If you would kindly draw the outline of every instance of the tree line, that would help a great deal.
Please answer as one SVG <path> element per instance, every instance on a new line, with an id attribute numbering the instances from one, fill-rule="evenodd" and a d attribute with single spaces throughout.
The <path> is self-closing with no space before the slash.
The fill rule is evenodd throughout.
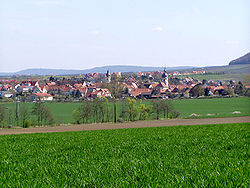
<path id="1" fill-rule="evenodd" d="M 104 97 L 102 98 L 97 98 L 92 101 L 83 101 L 79 107 L 72 112 L 72 116 L 75 124 L 86 123 L 94 123 L 117 122 L 130 121 L 159 119 L 164 118 L 176 118 L 180 116 L 180 112 L 176 111 L 173 106 L 170 100 L 159 100 L 148 101 L 136 100 L 133 98 L 127 98 L 123 101 L 118 101 L 114 99 L 110 100 Z M 52 125 L 56 123 L 56 122 L 50 110 L 46 104 L 42 102 L 36 102 L 32 108 L 27 108 L 27 103 L 21 102 L 17 102 L 15 108 L 10 108 L 0 104 L 0 127 L 7 127 L 18 126 L 22 127 L 37 126 Z"/>
<path id="2" fill-rule="evenodd" d="M 53 125 L 55 122 L 54 118 L 49 109 L 44 103 L 40 102 L 35 103 L 32 109 L 29 109 L 26 104 L 27 103 L 23 103 L 17 102 L 16 105 L 15 109 L 6 107 L 4 105 L 0 105 L 0 127 L 6 127 L 19 126 L 24 128 L 32 126 L 34 126 Z"/>
<path id="3" fill-rule="evenodd" d="M 110 101 L 104 97 L 102 98 L 97 98 L 92 101 L 86 101 L 81 104 L 81 106 L 76 109 L 72 112 L 73 120 L 74 118 L 74 123 L 78 124 L 83 123 L 93 123 L 116 122 L 131 121 L 144 120 L 166 118 L 176 118 L 180 116 L 180 112 L 176 111 L 170 100 L 156 100 L 149 102 L 145 103 L 141 100 L 136 100 L 133 98 L 128 98 L 124 101 L 119 101 L 119 103 L 115 100 Z"/>

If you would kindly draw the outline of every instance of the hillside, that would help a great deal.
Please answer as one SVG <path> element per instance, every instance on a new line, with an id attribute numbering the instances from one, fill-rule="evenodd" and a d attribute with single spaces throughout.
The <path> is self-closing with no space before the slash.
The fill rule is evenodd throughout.
<path id="1" fill-rule="evenodd" d="M 100 73 L 104 73 L 108 70 L 110 70 L 112 72 L 135 72 L 150 71 L 154 71 L 163 70 L 163 67 L 157 67 L 137 66 L 132 66 L 116 65 L 112 65 L 114 66 L 109 66 L 95 67 L 90 69 L 78 70 L 55 69 L 45 69 L 39 68 L 31 69 L 27 69 L 12 73 L 0 73 L 0 76 L 20 75 L 64 75 L 83 74 L 96 72 Z M 195 67 L 187 66 L 181 66 L 177 67 L 167 67 L 167 70 L 171 71 L 174 70 L 190 69 Z"/>
<path id="2" fill-rule="evenodd" d="M 237 65 L 250 64 L 250 53 L 247 53 L 247 54 L 236 59 L 231 61 L 229 64 L 230 65 Z"/>

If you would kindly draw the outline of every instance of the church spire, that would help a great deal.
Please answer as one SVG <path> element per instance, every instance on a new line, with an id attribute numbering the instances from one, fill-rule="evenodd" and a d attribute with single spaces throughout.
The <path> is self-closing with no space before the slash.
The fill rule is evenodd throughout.
<path id="1" fill-rule="evenodd" d="M 165 67 L 164 66 L 164 71 L 162 75 L 162 80 L 165 84 L 168 89 L 169 87 L 168 75 Z"/>
<path id="2" fill-rule="evenodd" d="M 111 75 L 109 71 L 108 69 L 106 75 L 107 83 L 110 83 L 111 79 Z"/>

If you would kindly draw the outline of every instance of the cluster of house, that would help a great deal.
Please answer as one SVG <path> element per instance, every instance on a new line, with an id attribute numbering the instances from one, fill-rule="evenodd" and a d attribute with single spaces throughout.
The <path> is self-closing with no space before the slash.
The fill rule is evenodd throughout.
<path id="1" fill-rule="evenodd" d="M 11 98 L 19 96 L 24 96 L 26 99 L 34 101 L 38 100 L 45 101 L 52 101 L 55 97 L 56 96 L 60 95 L 61 96 L 72 96 L 78 95 L 78 97 L 92 98 L 101 97 L 111 97 L 111 93 L 108 89 L 102 88 L 100 87 L 105 83 L 92 83 L 88 84 L 84 83 L 83 84 L 75 83 L 74 85 L 66 84 L 61 85 L 57 85 L 56 82 L 40 83 L 37 81 L 28 80 L 26 81 L 22 81 L 21 83 L 17 83 L 13 85 L 9 83 L 4 85 L 0 84 L 0 96 L 2 97 Z M 9 82 L 16 83 L 14 82 L 16 81 L 12 80 Z M 8 82 L 8 79 L 3 81 Z"/>
<path id="2" fill-rule="evenodd" d="M 38 100 L 47 101 L 51 101 L 56 99 L 60 96 L 75 98 L 92 98 L 105 97 L 109 98 L 113 97 L 110 90 L 106 88 L 107 84 L 110 84 L 112 89 L 111 76 L 108 70 L 107 73 L 104 75 L 105 79 L 98 82 L 93 82 L 93 79 L 99 79 L 98 73 L 90 73 L 86 74 L 87 77 L 91 77 L 92 81 L 84 81 L 74 80 L 61 82 L 52 80 L 26 80 L 22 81 L 14 80 L 0 80 L 0 97 L 3 98 L 3 97 L 17 99 L 18 96 L 27 98 L 26 100 L 34 101 Z M 229 86 L 222 82 L 210 80 L 203 83 L 190 77 L 179 80 L 173 84 L 172 80 L 176 79 L 175 75 L 179 75 L 177 71 L 169 74 L 164 70 L 163 72 L 158 72 L 161 76 L 159 81 L 156 82 L 149 78 L 154 76 L 154 72 L 146 73 L 138 73 L 137 76 L 144 76 L 148 75 L 148 79 L 143 82 L 137 82 L 137 79 L 132 76 L 132 74 L 123 78 L 124 81 L 119 83 L 123 91 L 124 91 L 121 97 L 150 98 L 164 98 L 173 97 L 190 96 L 190 90 L 198 84 L 209 90 L 209 95 L 215 95 L 217 91 L 222 91 L 229 87 Z M 113 73 L 118 77 L 122 77 L 120 73 Z M 232 82 L 230 87 L 234 87 Z M 170 74 L 172 78 L 168 78 Z"/>

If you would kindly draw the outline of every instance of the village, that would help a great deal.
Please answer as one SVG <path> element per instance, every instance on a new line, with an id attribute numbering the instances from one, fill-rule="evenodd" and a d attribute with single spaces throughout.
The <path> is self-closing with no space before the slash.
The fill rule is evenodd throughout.
<path id="1" fill-rule="evenodd" d="M 194 79 L 192 75 L 203 75 L 208 74 L 204 71 L 194 71 L 181 73 L 177 71 L 168 73 L 165 69 L 161 71 L 151 72 L 123 73 L 119 72 L 110 73 L 108 69 L 106 73 L 89 73 L 82 75 L 62 77 L 55 76 L 51 76 L 40 79 L 34 77 L 26 79 L 15 78 L 9 79 L 0 79 L 0 99 L 12 101 L 21 100 L 28 102 L 41 101 L 69 101 L 90 100 L 96 98 L 105 97 L 109 99 L 122 99 L 128 97 L 132 97 L 138 99 L 155 99 L 160 98 L 164 99 L 169 98 L 188 98 L 214 96 L 231 96 L 244 95 L 249 96 L 249 92 L 250 86 L 234 80 L 220 81 L 222 80 L 204 80 Z"/>

